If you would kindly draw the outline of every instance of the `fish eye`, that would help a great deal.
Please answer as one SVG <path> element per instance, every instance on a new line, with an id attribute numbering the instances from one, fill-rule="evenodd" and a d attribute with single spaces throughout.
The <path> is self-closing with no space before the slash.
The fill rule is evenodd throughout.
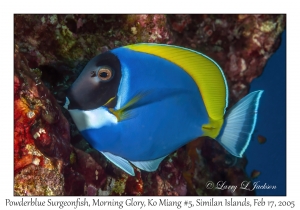
<path id="1" fill-rule="evenodd" d="M 111 69 L 109 67 L 105 66 L 106 67 L 101 67 L 98 72 L 98 77 L 99 77 L 101 81 L 108 81 L 112 78 L 113 74 L 113 73 Z"/>

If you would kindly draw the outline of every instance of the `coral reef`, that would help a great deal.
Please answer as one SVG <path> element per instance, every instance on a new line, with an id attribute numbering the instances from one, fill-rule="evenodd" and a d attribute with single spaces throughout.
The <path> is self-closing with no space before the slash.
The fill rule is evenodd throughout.
<path id="1" fill-rule="evenodd" d="M 285 15 L 273 15 L 269 14 L 259 15 L 214 15 L 174 15 L 169 17 L 173 30 L 178 33 L 175 33 L 174 44 L 194 49 L 207 55 L 215 60 L 222 68 L 227 78 L 232 102 L 234 103 L 248 93 L 249 84 L 252 80 L 260 75 L 268 59 L 278 47 L 280 42 L 279 36 L 285 27 Z"/>
<path id="2" fill-rule="evenodd" d="M 60 195 L 64 194 L 64 178 L 63 176 L 65 168 L 70 163 L 70 156 L 71 152 L 69 123 L 63 115 L 55 99 L 47 88 L 43 84 L 40 79 L 40 71 L 37 69 L 30 69 L 26 60 L 20 52 L 16 45 L 15 50 L 14 94 L 14 160 L 15 182 L 15 193 L 18 195 L 34 195 L 38 194 L 47 195 Z"/>
<path id="3" fill-rule="evenodd" d="M 216 185 L 219 180 L 226 180 L 226 184 L 239 185 L 243 181 L 252 179 L 245 172 L 246 158 L 236 158 L 227 153 L 217 142 L 207 138 L 199 138 L 169 155 L 162 163 L 156 172 L 148 173 L 135 168 L 136 177 L 132 177 L 123 172 L 90 146 L 79 133 L 67 111 L 61 108 L 55 99 L 72 84 L 89 59 L 97 54 L 117 47 L 140 42 L 151 42 L 173 44 L 197 50 L 215 59 L 224 70 L 230 90 L 230 106 L 248 92 L 249 83 L 262 73 L 264 65 L 280 44 L 280 35 L 285 27 L 285 15 L 145 15 L 70 15 L 14 15 L 14 36 L 15 44 L 14 57 L 15 63 L 14 80 L 14 195 L 254 195 L 255 191 L 207 189 L 207 182 L 212 180 Z M 250 176 L 254 178 L 260 174 L 256 172 Z"/>

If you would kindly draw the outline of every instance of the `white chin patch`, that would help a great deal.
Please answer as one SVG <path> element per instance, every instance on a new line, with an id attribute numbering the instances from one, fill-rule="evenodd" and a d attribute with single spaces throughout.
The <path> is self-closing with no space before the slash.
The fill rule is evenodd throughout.
<path id="1" fill-rule="evenodd" d="M 87 111 L 75 109 L 68 110 L 79 131 L 82 131 L 88 129 L 96 129 L 105 126 L 113 124 L 117 124 L 117 118 L 112 114 L 108 111 L 106 107 L 99 107 L 99 108 L 92 110 L 85 110 Z"/>
<path id="2" fill-rule="evenodd" d="M 69 107 L 70 102 L 68 98 L 69 97 L 66 97 L 66 101 L 63 107 L 68 110 L 68 105 Z"/>

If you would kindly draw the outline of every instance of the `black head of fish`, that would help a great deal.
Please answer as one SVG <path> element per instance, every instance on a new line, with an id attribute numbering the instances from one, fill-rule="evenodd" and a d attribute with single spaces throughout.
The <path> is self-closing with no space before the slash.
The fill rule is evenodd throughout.
<path id="1" fill-rule="evenodd" d="M 79 76 L 69 89 L 66 94 L 67 98 L 65 99 L 69 100 L 68 109 L 73 109 L 88 110 L 95 109 L 106 104 L 109 108 L 113 108 L 116 104 L 116 99 L 107 104 L 109 100 L 117 96 L 117 94 L 122 74 L 121 73 L 121 65 L 119 59 L 113 53 L 109 52 L 105 52 L 105 53 L 98 55 L 92 59 L 88 63 Z"/>

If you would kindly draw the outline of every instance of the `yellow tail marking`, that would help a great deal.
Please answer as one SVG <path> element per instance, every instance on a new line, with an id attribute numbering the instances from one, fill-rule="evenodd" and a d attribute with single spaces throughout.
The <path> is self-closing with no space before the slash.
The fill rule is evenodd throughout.
<path id="1" fill-rule="evenodd" d="M 209 123 L 202 126 L 203 135 L 206 136 L 208 136 L 212 138 L 216 138 L 218 136 L 223 124 L 223 119 L 217 120 L 215 120 L 209 119 Z"/>

